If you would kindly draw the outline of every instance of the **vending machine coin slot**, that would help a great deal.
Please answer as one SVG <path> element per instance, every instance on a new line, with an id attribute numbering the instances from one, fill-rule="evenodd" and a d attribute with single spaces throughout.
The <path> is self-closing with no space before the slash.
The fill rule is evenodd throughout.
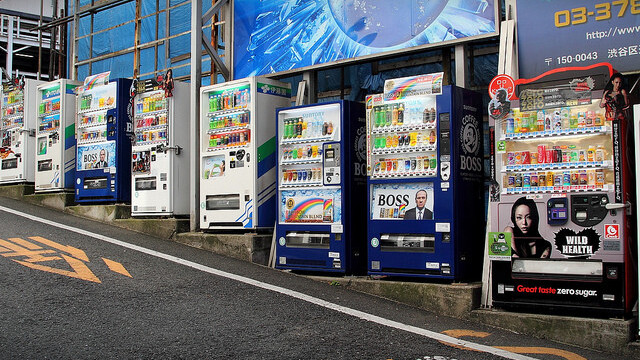
<path id="1" fill-rule="evenodd" d="M 324 184 L 329 185 L 340 184 L 340 143 L 324 143 L 323 146 L 323 152 Z"/>
<path id="2" fill-rule="evenodd" d="M 588 227 L 596 225 L 604 220 L 608 212 L 606 206 L 609 202 L 607 194 L 593 194 L 589 195 L 571 195 L 571 221 L 579 226 Z"/>
<path id="3" fill-rule="evenodd" d="M 568 201 L 566 197 L 561 198 L 551 198 L 547 203 L 547 222 L 549 225 L 553 225 L 557 226 L 566 224 L 568 220 L 568 216 L 569 212 L 568 207 Z"/>
<path id="4" fill-rule="evenodd" d="M 440 113 L 439 116 L 439 124 L 440 132 L 439 130 L 440 138 L 440 146 L 439 144 L 440 155 L 450 155 L 450 113 Z"/>

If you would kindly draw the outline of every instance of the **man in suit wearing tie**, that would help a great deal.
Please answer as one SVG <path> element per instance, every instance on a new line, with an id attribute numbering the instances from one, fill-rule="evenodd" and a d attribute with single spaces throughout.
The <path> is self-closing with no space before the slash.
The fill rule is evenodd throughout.
<path id="1" fill-rule="evenodd" d="M 416 220 L 433 219 L 433 213 L 425 207 L 427 199 L 427 191 L 423 189 L 417 191 L 415 199 L 416 207 L 413 208 L 406 211 L 404 215 L 404 220 Z"/>
<path id="2" fill-rule="evenodd" d="M 96 161 L 94 164 L 93 168 L 104 168 L 108 167 L 108 164 L 106 160 L 106 153 L 105 149 L 101 149 L 99 155 L 99 161 Z"/>

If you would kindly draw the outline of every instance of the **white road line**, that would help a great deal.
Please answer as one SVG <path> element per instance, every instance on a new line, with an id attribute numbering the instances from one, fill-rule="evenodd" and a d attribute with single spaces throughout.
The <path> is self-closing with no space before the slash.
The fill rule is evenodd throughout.
<path id="1" fill-rule="evenodd" d="M 459 339 L 421 328 L 405 324 L 333 303 L 289 289 L 273 285 L 249 278 L 219 270 L 177 257 L 139 246 L 81 229 L 62 224 L 12 209 L 0 206 L 0 210 L 35 221 L 87 236 L 129 249 L 186 266 L 208 273 L 257 287 L 263 289 L 272 291 L 301 300 L 348 315 L 389 327 L 427 337 L 436 340 L 488 353 L 509 359 L 520 360 L 536 360 L 534 358 L 485 345 Z"/>

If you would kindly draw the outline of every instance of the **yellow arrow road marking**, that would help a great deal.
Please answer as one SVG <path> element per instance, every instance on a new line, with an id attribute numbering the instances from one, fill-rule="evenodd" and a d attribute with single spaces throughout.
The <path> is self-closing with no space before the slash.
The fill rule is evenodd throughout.
<path id="1" fill-rule="evenodd" d="M 569 360 L 586 360 L 586 358 L 571 352 L 559 349 L 544 347 L 529 347 L 507 346 L 493 346 L 496 348 L 520 354 L 548 354 L 557 356 Z M 441 332 L 455 338 L 459 338 L 465 336 L 483 338 L 488 337 L 491 333 L 462 329 L 453 329 Z M 466 347 L 441 341 L 441 343 L 457 348 L 465 350 L 478 351 Z"/>
<path id="2" fill-rule="evenodd" d="M 29 239 L 36 241 L 58 250 L 63 251 L 78 259 L 82 260 L 89 263 L 89 259 L 84 251 L 71 246 L 65 246 L 42 237 L 38 236 L 29 237 Z"/>
<path id="3" fill-rule="evenodd" d="M 80 279 L 94 282 L 101 283 L 101 282 L 85 264 L 81 261 L 75 258 L 62 254 L 62 258 L 67 261 L 74 271 L 69 271 L 31 263 L 26 261 L 12 260 L 30 268 L 52 273 L 58 274 Z"/>
<path id="4" fill-rule="evenodd" d="M 125 276 L 132 278 L 131 274 L 130 274 L 122 264 L 118 262 L 110 260 L 106 258 L 102 258 L 103 260 L 110 270 Z"/>

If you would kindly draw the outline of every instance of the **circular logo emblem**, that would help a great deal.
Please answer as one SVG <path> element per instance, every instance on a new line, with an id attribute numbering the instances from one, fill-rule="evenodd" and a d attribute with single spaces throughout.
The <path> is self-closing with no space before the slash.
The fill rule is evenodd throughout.
<path id="1" fill-rule="evenodd" d="M 295 203 L 294 199 L 292 198 L 288 198 L 286 201 L 286 205 L 287 209 L 292 209 L 294 207 Z"/>
<path id="2" fill-rule="evenodd" d="M 507 99 L 514 100 L 515 90 L 515 82 L 513 78 L 508 75 L 504 74 L 500 74 L 493 78 L 489 85 L 488 91 L 491 98 L 495 98 L 496 93 L 500 89 L 505 89 L 507 93 Z"/>
<path id="3" fill-rule="evenodd" d="M 361 162 L 365 162 L 366 160 L 366 136 L 364 127 L 362 127 L 357 130 L 357 137 L 354 147 L 355 145 L 355 151 L 357 159 Z"/>
<path id="4" fill-rule="evenodd" d="M 280 237 L 279 240 L 279 244 L 280 246 L 284 246 L 286 245 L 286 241 L 284 237 Z"/>
<path id="5" fill-rule="evenodd" d="M 379 245 L 379 239 L 375 238 L 372 238 L 371 241 L 371 245 L 373 248 L 377 248 Z"/>
<path id="6" fill-rule="evenodd" d="M 200 206 L 201 206 L 201 209 L 205 209 L 205 204 L 203 201 Z"/>
<path id="7" fill-rule="evenodd" d="M 479 151 L 480 143 L 480 133 L 478 127 L 477 121 L 474 116 L 469 114 L 464 117 L 462 121 L 461 139 L 463 151 L 469 155 L 477 155 Z"/>

